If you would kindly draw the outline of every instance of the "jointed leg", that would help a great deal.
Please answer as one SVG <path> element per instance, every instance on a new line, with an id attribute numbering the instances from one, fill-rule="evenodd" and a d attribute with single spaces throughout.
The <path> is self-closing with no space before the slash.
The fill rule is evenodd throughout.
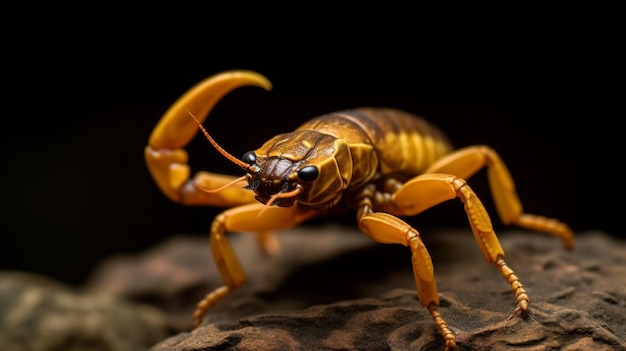
<path id="1" fill-rule="evenodd" d="M 515 295 L 517 307 L 515 312 L 520 311 L 526 316 L 528 308 L 529 298 L 518 278 L 503 260 L 504 252 L 494 231 L 488 214 L 480 200 L 465 181 L 452 175 L 436 174 L 425 174 L 409 181 L 394 195 L 393 200 L 399 208 L 404 209 L 404 215 L 415 215 L 444 201 L 458 197 L 462 201 L 475 238 L 486 261 L 496 267 L 509 284 Z"/>
<path id="2" fill-rule="evenodd" d="M 451 174 L 466 180 L 483 167 L 487 167 L 487 173 L 491 191 L 499 215 L 504 224 L 514 224 L 524 228 L 548 233 L 561 238 L 566 248 L 570 250 L 573 248 L 573 238 L 571 229 L 563 223 L 555 219 L 523 213 L 523 208 L 516 192 L 513 180 L 506 166 L 497 153 L 489 147 L 483 146 L 471 146 L 452 153 L 433 164 L 425 173 L 438 173 Z"/>
<path id="3" fill-rule="evenodd" d="M 372 212 L 371 199 L 375 190 L 371 185 L 363 191 L 360 201 L 358 215 L 359 226 L 362 231 L 375 240 L 382 243 L 396 243 L 410 247 L 412 254 L 412 263 L 416 288 L 421 305 L 427 308 L 431 316 L 438 328 L 446 343 L 446 349 L 452 349 L 456 347 L 455 337 L 438 310 L 439 300 L 432 261 L 426 248 L 417 231 L 405 222 L 395 216 L 382 212 Z"/>
<path id="4" fill-rule="evenodd" d="M 279 207 L 266 207 L 262 204 L 256 203 L 226 210 L 216 217 L 211 226 L 210 243 L 212 254 L 224 285 L 207 294 L 197 305 L 194 315 L 195 326 L 199 325 L 208 309 L 217 302 L 243 284 L 246 280 L 246 276 L 236 254 L 226 238 L 226 233 L 245 231 L 266 234 L 272 231 L 292 227 L 314 216 L 316 212 L 311 210 L 304 210 L 296 206 L 283 208 Z M 262 217 L 256 217 L 261 210 L 264 211 Z"/>
<path id="5" fill-rule="evenodd" d="M 514 293 L 517 307 L 513 313 L 521 312 L 526 315 L 529 303 L 529 298 L 520 281 L 503 259 L 504 253 L 492 227 L 491 221 L 483 205 L 465 181 L 452 175 L 436 174 L 425 174 L 409 181 L 396 192 L 391 200 L 396 208 L 401 210 L 402 215 L 415 215 L 447 200 L 458 198 L 463 202 L 467 216 L 475 238 L 487 262 L 494 265 L 506 280 Z M 411 247 L 415 280 L 420 303 L 427 308 L 445 340 L 447 348 L 455 348 L 455 339 L 447 324 L 438 311 L 438 296 L 431 259 L 417 231 L 400 219 L 387 213 L 373 212 L 372 199 L 376 190 L 370 186 L 362 192 L 359 204 L 358 218 L 360 229 L 376 240 L 383 243 L 398 243 Z"/>

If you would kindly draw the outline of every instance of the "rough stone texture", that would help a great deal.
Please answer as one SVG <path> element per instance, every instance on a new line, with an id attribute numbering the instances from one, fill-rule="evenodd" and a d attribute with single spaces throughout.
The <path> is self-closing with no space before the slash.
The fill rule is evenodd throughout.
<path id="1" fill-rule="evenodd" d="M 249 282 L 213 307 L 199 328 L 191 330 L 191 312 L 200 297 L 222 283 L 211 260 L 207 238 L 180 236 L 140 257 L 121 257 L 104 264 L 89 285 L 93 289 L 115 292 L 120 295 L 165 306 L 176 334 L 151 347 L 149 351 L 209 350 L 443 350 L 443 340 L 427 312 L 419 303 L 414 289 L 409 250 L 401 245 L 378 245 L 352 227 L 325 226 L 300 228 L 278 234 L 282 249 L 281 254 L 266 257 L 258 249 L 251 234 L 231 234 L 231 241 L 248 274 Z M 514 308 L 512 292 L 494 267 L 485 263 L 471 233 L 463 228 L 421 233 L 434 261 L 441 301 L 441 312 L 457 337 L 458 349 L 464 350 L 626 350 L 626 243 L 613 239 L 601 232 L 577 233 L 575 252 L 566 252 L 557 238 L 541 234 L 516 230 L 503 231 L 499 234 L 507 262 L 520 278 L 531 298 L 530 316 L 525 320 L 519 315 L 507 320 Z"/>
<path id="2" fill-rule="evenodd" d="M 96 295 L 79 293 L 67 286 L 42 276 L 22 272 L 2 271 L 0 275 L 0 350 L 12 351 L 129 351 L 144 350 L 168 336 L 164 315 L 154 307 L 144 306 L 101 294 Z"/>
<path id="3" fill-rule="evenodd" d="M 207 291 L 209 283 L 215 284 L 215 279 L 218 274 L 211 257 L 207 239 L 183 235 L 177 236 L 155 248 L 137 256 L 118 256 L 107 259 L 97 268 L 84 288 L 86 292 L 105 292 L 131 300 L 157 306 L 167 317 L 168 328 L 175 331 L 188 330 L 192 328 L 192 321 L 191 316 L 195 307 L 194 305 Z"/>

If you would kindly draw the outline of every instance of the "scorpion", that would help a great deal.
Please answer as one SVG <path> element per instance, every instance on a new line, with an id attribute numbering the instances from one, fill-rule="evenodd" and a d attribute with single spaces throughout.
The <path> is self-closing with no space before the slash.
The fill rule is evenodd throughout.
<path id="1" fill-rule="evenodd" d="M 277 135 L 255 150 L 247 152 L 239 159 L 225 151 L 202 126 L 208 114 L 224 95 L 241 86 L 254 86 L 270 90 L 272 86 L 269 80 L 260 73 L 244 70 L 231 70 L 210 76 L 189 89 L 166 111 L 150 136 L 144 153 L 147 166 L 158 188 L 171 200 L 187 205 L 207 205 L 227 208 L 215 217 L 210 228 L 210 249 L 224 284 L 205 296 L 197 305 L 194 315 L 194 327 L 199 326 L 210 307 L 245 283 L 247 278 L 236 254 L 226 238 L 228 232 L 256 232 L 260 248 L 272 252 L 274 232 L 296 226 L 314 217 L 330 213 L 340 205 L 355 211 L 359 229 L 377 242 L 405 245 L 410 249 L 415 286 L 420 304 L 426 308 L 444 340 L 446 350 L 456 349 L 456 338 L 438 308 L 439 299 L 432 260 L 419 232 L 400 217 L 414 216 L 445 201 L 457 198 L 463 203 L 469 224 L 481 252 L 488 264 L 493 264 L 507 282 L 515 297 L 515 308 L 509 318 L 519 313 L 526 318 L 530 299 L 519 278 L 504 260 L 504 252 L 494 231 L 489 214 L 466 180 L 485 167 L 495 207 L 502 223 L 553 235 L 561 239 L 566 249 L 572 250 L 574 245 L 572 230 L 560 220 L 525 213 L 516 191 L 512 176 L 496 151 L 484 144 L 455 149 L 441 130 L 420 117 L 397 109 L 368 107 L 327 114 L 310 120 L 291 132 Z M 201 171 L 192 177 L 185 147 L 200 130 L 217 151 L 244 171 L 245 175 L 239 177 Z"/>

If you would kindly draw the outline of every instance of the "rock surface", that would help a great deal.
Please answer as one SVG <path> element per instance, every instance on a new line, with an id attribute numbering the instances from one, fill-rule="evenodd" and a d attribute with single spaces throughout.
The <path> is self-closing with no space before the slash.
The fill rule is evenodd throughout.
<path id="1" fill-rule="evenodd" d="M 156 308 L 127 301 L 107 295 L 97 294 L 84 294 L 53 280 L 37 275 L 22 272 L 2 271 L 0 275 L 0 349 L 8 351 L 129 351 L 144 350 L 166 337 L 168 332 L 163 314 Z"/>
<path id="2" fill-rule="evenodd" d="M 151 347 L 149 351 L 235 350 L 443 350 L 443 340 L 426 310 L 419 304 L 414 288 L 409 250 L 403 246 L 377 244 L 353 228 L 336 226 L 298 228 L 277 234 L 283 251 L 279 254 L 267 257 L 259 250 L 252 235 L 235 233 L 229 237 L 248 275 L 249 282 L 214 306 L 200 327 L 192 330 L 191 315 L 195 304 L 204 294 L 221 285 L 221 280 L 211 260 L 207 238 L 179 236 L 139 257 L 120 257 L 107 262 L 97 271 L 88 287 L 156 305 L 166 311 L 174 335 Z M 421 233 L 433 259 L 441 301 L 440 311 L 456 335 L 458 350 L 626 350 L 626 244 L 599 232 L 577 233 L 575 252 L 566 252 L 557 238 L 519 230 L 500 231 L 499 235 L 509 265 L 520 278 L 531 298 L 530 316 L 526 319 L 518 315 L 507 320 L 514 308 L 512 292 L 495 268 L 485 263 L 470 231 L 462 229 L 442 230 Z"/>

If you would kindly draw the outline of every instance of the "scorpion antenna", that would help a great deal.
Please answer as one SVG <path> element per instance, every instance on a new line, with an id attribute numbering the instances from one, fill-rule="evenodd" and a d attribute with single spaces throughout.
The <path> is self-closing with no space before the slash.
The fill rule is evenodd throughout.
<path id="1" fill-rule="evenodd" d="M 194 115 L 194 114 L 186 108 L 186 112 L 197 122 L 198 126 L 203 133 L 206 138 L 213 146 L 217 151 L 229 160 L 237 165 L 238 165 L 244 169 L 248 169 L 251 165 L 240 160 L 229 153 L 222 148 L 209 134 L 198 119 Z"/>

